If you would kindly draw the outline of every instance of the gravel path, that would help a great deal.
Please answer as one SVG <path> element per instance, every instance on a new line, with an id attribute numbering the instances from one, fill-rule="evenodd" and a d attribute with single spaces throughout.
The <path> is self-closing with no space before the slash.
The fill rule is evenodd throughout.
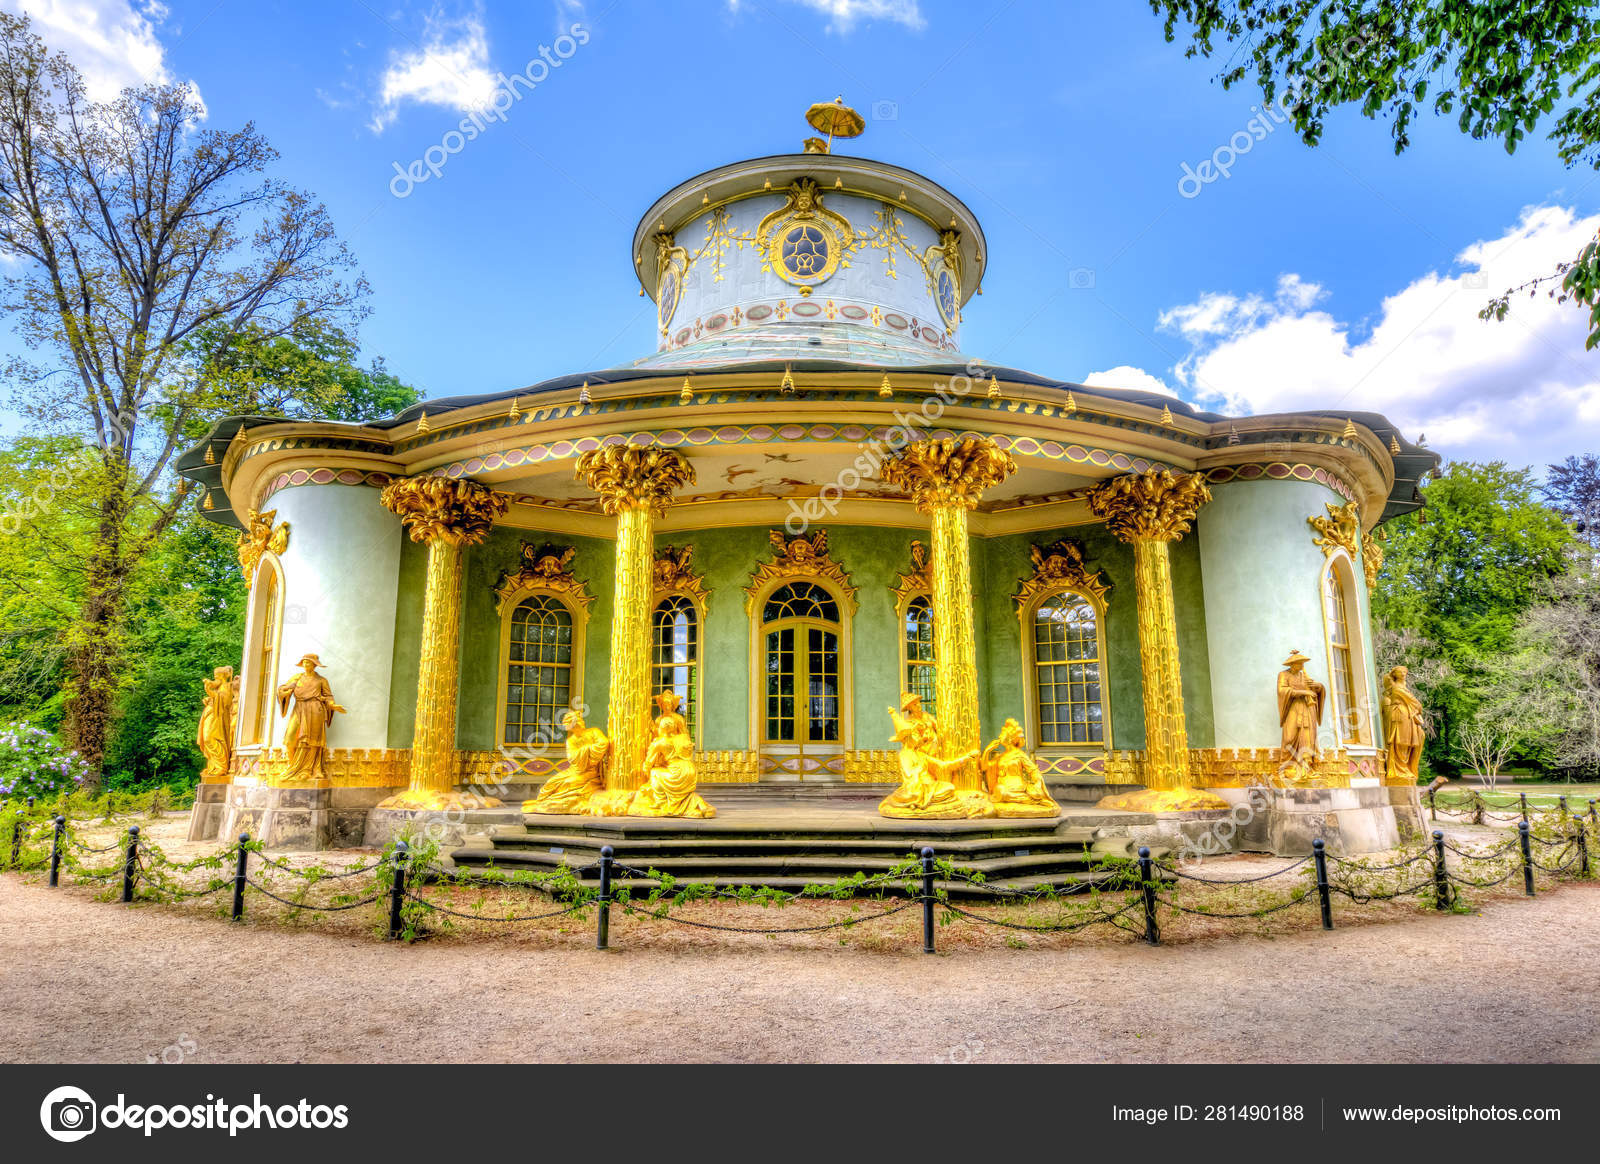
<path id="1" fill-rule="evenodd" d="M 936 957 L 845 949 L 581 949 L 445 940 L 404 947 L 363 938 L 261 926 L 239 933 L 220 921 L 157 908 L 126 909 L 6 877 L 0 879 L 0 1061 L 144 1061 L 149 1054 L 196 1063 L 239 1061 L 981 1061 L 1595 1061 L 1600 1058 L 1600 1014 L 1587 1004 L 1600 925 L 1600 884 L 1568 885 L 1534 900 L 1491 901 L 1481 915 L 1422 917 L 1338 930 L 1195 942 L 1155 949 L 1130 941 L 1051 950 L 962 950 Z M 625 947 L 630 918 L 614 921 L 614 940 Z"/>

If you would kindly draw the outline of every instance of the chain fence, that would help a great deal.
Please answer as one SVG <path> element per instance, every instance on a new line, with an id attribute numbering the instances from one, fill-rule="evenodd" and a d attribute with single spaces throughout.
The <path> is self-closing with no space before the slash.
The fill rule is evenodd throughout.
<path id="1" fill-rule="evenodd" d="M 246 834 L 219 851 L 176 861 L 132 825 L 112 844 L 90 844 L 63 813 L 44 818 L 11 812 L 9 848 L 0 830 L 0 856 L 11 870 L 45 873 L 52 888 L 66 879 L 127 903 L 179 903 L 232 892 L 218 912 L 243 921 L 250 893 L 283 907 L 291 914 L 343 914 L 374 906 L 373 928 L 386 938 L 410 941 L 460 921 L 504 926 L 568 918 L 594 924 L 597 948 L 607 949 L 612 907 L 632 919 L 708 931 L 762 935 L 816 934 L 870 926 L 921 907 L 924 952 L 935 952 L 937 927 L 962 921 L 1015 933 L 1070 934 L 1105 926 L 1160 945 L 1162 916 L 1234 921 L 1266 918 L 1315 904 L 1324 929 L 1333 929 L 1335 899 L 1356 907 L 1411 898 L 1441 911 L 1467 912 L 1464 890 L 1495 889 L 1521 874 L 1525 895 L 1534 895 L 1537 881 L 1592 879 L 1591 846 L 1600 836 L 1593 814 L 1562 811 L 1517 815 L 1515 836 L 1490 848 L 1467 848 L 1434 831 L 1429 839 L 1381 860 L 1336 856 L 1315 840 L 1312 853 L 1262 873 L 1236 878 L 1199 876 L 1141 847 L 1136 858 L 1104 856 L 1053 884 L 998 886 L 926 848 L 878 874 L 859 873 L 789 891 L 766 885 L 685 881 L 661 870 L 619 862 L 608 845 L 593 865 L 546 870 L 460 869 L 437 863 L 434 846 L 393 842 L 377 859 L 351 868 L 274 859 Z M 686 916 L 686 908 L 708 902 L 778 907 L 805 902 L 850 902 L 847 916 L 803 924 L 766 926 Z M 497 908 L 484 908 L 492 892 L 544 895 L 552 907 L 532 909 L 503 899 Z M 479 893 L 475 909 L 440 897 L 438 891 Z M 957 904 L 951 891 L 976 900 Z"/>

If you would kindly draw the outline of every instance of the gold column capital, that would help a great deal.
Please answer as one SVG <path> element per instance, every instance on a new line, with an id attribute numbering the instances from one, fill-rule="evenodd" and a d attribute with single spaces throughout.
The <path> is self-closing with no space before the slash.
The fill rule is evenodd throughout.
<path id="1" fill-rule="evenodd" d="M 381 502 L 399 517 L 408 530 L 412 540 L 421 543 L 443 542 L 455 547 L 478 544 L 486 538 L 496 518 L 504 515 L 510 507 L 510 497 L 470 479 L 424 476 L 394 480 L 380 492 Z"/>
<path id="2" fill-rule="evenodd" d="M 599 495 L 603 512 L 610 516 L 617 516 L 630 509 L 647 509 L 654 515 L 662 515 L 671 503 L 674 492 L 682 486 L 695 483 L 696 475 L 688 460 L 675 450 L 661 447 L 614 444 L 585 452 L 576 460 L 575 477 L 584 481 Z"/>
<path id="3" fill-rule="evenodd" d="M 920 440 L 909 444 L 894 458 L 883 465 L 881 475 L 886 484 L 909 491 L 919 511 L 929 514 L 940 508 L 974 509 L 985 491 L 1001 483 L 1017 470 L 1013 457 L 987 436 Z"/>
<path id="4" fill-rule="evenodd" d="M 1164 469 L 1113 477 L 1093 487 L 1087 497 L 1089 508 L 1095 516 L 1104 520 L 1109 530 L 1123 542 L 1133 543 L 1143 540 L 1177 542 L 1189 530 L 1198 510 L 1213 498 L 1200 473 L 1183 474 Z"/>

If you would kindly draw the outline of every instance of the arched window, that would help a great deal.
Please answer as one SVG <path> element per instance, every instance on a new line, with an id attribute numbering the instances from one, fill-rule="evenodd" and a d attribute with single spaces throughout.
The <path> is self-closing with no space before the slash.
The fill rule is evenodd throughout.
<path id="1" fill-rule="evenodd" d="M 248 673 L 241 685 L 246 703 L 240 710 L 239 743 L 243 746 L 270 744 L 283 605 L 283 582 L 281 568 L 275 554 L 264 554 L 257 565 L 252 592 L 244 664 Z"/>
<path id="2" fill-rule="evenodd" d="M 902 654 L 903 690 L 920 696 L 924 708 L 931 713 L 936 711 L 935 690 L 935 652 L 933 632 L 933 611 L 929 597 L 923 594 L 916 594 L 911 597 L 905 608 L 902 626 Z"/>
<path id="3" fill-rule="evenodd" d="M 764 688 L 763 741 L 776 744 L 837 745 L 841 739 L 840 617 L 838 600 L 822 586 L 807 580 L 782 584 L 768 596 L 762 607 L 762 627 Z"/>
<path id="4" fill-rule="evenodd" d="M 1322 592 L 1335 725 L 1340 742 L 1362 744 L 1371 743 L 1367 726 L 1369 718 L 1366 693 L 1364 655 L 1358 622 L 1359 610 L 1353 589 L 1354 570 L 1348 557 L 1340 551 L 1328 560 L 1323 572 Z"/>
<path id="5" fill-rule="evenodd" d="M 510 613 L 507 654 L 503 728 L 501 738 L 504 743 L 539 747 L 557 744 L 565 737 L 560 718 L 572 706 L 575 662 L 574 623 L 572 611 L 553 594 L 537 593 L 521 601 Z"/>
<path id="6" fill-rule="evenodd" d="M 1089 599 L 1068 589 L 1045 597 L 1033 610 L 1031 621 L 1032 668 L 1036 738 L 1040 747 L 1071 745 L 1105 745 L 1106 736 L 1099 611 Z"/>
<path id="7" fill-rule="evenodd" d="M 686 594 L 672 594 L 658 603 L 652 614 L 652 693 L 670 690 L 678 694 L 691 738 L 698 740 L 700 617 L 696 605 Z"/>

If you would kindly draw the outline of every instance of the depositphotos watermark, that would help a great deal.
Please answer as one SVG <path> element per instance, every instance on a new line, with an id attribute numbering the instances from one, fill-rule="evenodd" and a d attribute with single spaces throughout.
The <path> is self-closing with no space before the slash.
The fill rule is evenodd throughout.
<path id="1" fill-rule="evenodd" d="M 1250 152 L 1258 142 L 1265 140 L 1277 127 L 1290 120 L 1295 109 L 1305 102 L 1304 94 L 1312 79 L 1323 83 L 1333 75 L 1344 70 L 1384 37 L 1380 31 L 1362 27 L 1343 40 L 1330 45 L 1326 55 L 1309 69 L 1311 76 L 1287 87 L 1279 100 L 1250 108 L 1255 115 L 1213 151 L 1210 157 L 1191 167 L 1187 162 L 1179 163 L 1183 172 L 1177 184 L 1180 195 L 1188 200 L 1197 197 L 1206 185 L 1230 177 L 1237 158 Z"/>
<path id="2" fill-rule="evenodd" d="M 282 1130 L 342 1130 L 349 1126 L 348 1105 L 313 1104 L 305 1097 L 292 1104 L 268 1105 L 257 1092 L 248 1103 L 233 1104 L 208 1092 L 203 1103 L 164 1105 L 130 1104 L 120 1091 L 114 1102 L 101 1107 L 85 1090 L 69 1085 L 52 1089 L 41 1103 L 40 1118 L 45 1133 L 59 1142 L 77 1142 L 98 1131 L 124 1129 L 149 1137 L 161 1129 L 216 1131 L 226 1130 L 231 1138 L 243 1131 Z"/>
<path id="3" fill-rule="evenodd" d="M 538 45 L 538 56 L 530 59 L 523 72 L 497 75 L 495 90 L 484 108 L 474 111 L 443 135 L 438 144 L 429 147 L 420 158 L 403 167 L 399 160 L 392 163 L 395 173 L 389 184 L 391 195 L 401 199 L 408 197 L 418 185 L 441 175 L 448 160 L 481 135 L 493 122 L 504 122 L 508 111 L 577 52 L 578 47 L 590 41 L 590 31 L 578 21 L 566 32 L 556 38 L 553 46 Z"/>

